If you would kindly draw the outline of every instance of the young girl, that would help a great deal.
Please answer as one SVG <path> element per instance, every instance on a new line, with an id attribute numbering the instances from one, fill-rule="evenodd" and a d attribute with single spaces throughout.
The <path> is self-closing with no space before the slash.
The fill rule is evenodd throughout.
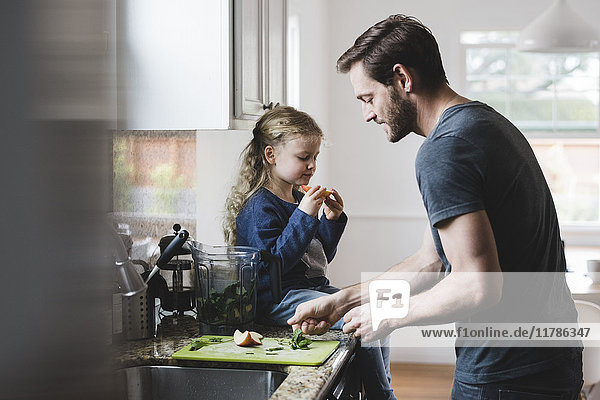
<path id="1" fill-rule="evenodd" d="M 261 116 L 253 130 L 253 138 L 242 153 L 242 163 L 239 175 L 226 202 L 224 233 L 228 244 L 255 247 L 275 255 L 281 259 L 283 300 L 278 304 L 272 303 L 268 270 L 263 265 L 258 272 L 258 294 L 257 315 L 260 323 L 272 325 L 287 325 L 287 320 L 293 316 L 297 305 L 308 300 L 334 293 L 340 289 L 332 286 L 326 276 L 328 262 L 332 260 L 348 219 L 343 210 L 343 201 L 336 189 L 327 194 L 324 187 L 314 186 L 304 194 L 297 189 L 301 185 L 307 185 L 316 170 L 316 160 L 319 153 L 323 133 L 316 123 L 308 114 L 286 106 L 279 106 Z M 360 347 L 358 355 L 359 361 L 364 365 L 363 382 L 368 398 L 395 399 L 390 386 L 389 363 L 389 347 Z M 341 319 L 332 328 L 341 330 L 343 323 Z M 323 210 L 322 216 L 317 218 L 321 206 Z"/>

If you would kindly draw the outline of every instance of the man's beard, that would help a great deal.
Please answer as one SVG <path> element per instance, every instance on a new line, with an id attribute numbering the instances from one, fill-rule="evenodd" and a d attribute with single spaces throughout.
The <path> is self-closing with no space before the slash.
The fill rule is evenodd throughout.
<path id="1" fill-rule="evenodd" d="M 389 128 L 388 136 L 388 140 L 393 143 L 397 142 L 412 132 L 413 132 L 416 125 L 417 112 L 414 104 L 408 100 L 404 99 L 397 93 L 396 89 L 393 86 L 389 88 L 389 107 L 384 119 Z"/>

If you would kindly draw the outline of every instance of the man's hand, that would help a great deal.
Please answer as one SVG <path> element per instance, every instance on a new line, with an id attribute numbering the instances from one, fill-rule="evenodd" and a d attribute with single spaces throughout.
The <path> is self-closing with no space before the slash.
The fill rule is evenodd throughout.
<path id="1" fill-rule="evenodd" d="M 286 322 L 294 329 L 300 328 L 304 334 L 315 334 L 319 335 L 327 332 L 332 325 L 342 318 L 344 311 L 342 306 L 339 302 L 337 294 L 321 297 L 301 304 L 297 306 L 294 316 Z"/>
<path id="2" fill-rule="evenodd" d="M 361 338 L 363 343 L 372 342 L 383 338 L 389 335 L 395 328 L 393 325 L 394 320 L 383 320 L 376 331 L 373 331 L 372 320 L 370 310 L 370 304 L 367 303 L 352 309 L 344 315 L 344 320 L 345 324 L 343 328 L 343 333 L 354 333 L 355 336 Z"/>

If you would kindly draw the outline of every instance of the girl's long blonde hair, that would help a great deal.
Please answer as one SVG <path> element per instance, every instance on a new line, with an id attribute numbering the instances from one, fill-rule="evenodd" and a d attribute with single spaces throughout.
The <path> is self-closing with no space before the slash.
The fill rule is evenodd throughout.
<path id="1" fill-rule="evenodd" d="M 323 139 L 323 133 L 313 118 L 306 113 L 289 106 L 277 106 L 273 109 L 265 113 L 257 122 L 253 131 L 253 138 L 240 154 L 241 164 L 240 169 L 235 182 L 225 203 L 225 213 L 223 221 L 223 227 L 225 240 L 228 245 L 237 245 L 237 233 L 236 218 L 250 197 L 260 188 L 268 185 L 271 179 L 271 169 L 265 157 L 265 148 L 270 145 L 274 148 L 301 136 L 310 138 Z"/>

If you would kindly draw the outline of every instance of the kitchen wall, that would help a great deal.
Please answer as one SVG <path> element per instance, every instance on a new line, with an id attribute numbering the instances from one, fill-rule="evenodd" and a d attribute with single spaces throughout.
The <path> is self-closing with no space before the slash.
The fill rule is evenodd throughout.
<path id="1" fill-rule="evenodd" d="M 343 197 L 346 211 L 350 218 L 346 232 L 339 246 L 338 254 L 329 269 L 333 284 L 342 287 L 360 281 L 361 272 L 381 272 L 418 249 L 426 224 L 425 214 L 414 178 L 414 157 L 422 139 L 413 134 L 396 144 L 389 144 L 381 127 L 363 122 L 359 102 L 354 97 L 348 76 L 335 73 L 335 61 L 365 29 L 391 14 L 402 13 L 416 16 L 432 30 L 438 41 L 450 85 L 459 91 L 463 72 L 459 36 L 463 30 L 518 30 L 552 4 L 552 0 L 506 1 L 456 0 L 449 1 L 429 0 L 410 1 L 374 0 L 367 6 L 361 0 L 290 0 L 290 9 L 299 14 L 301 28 L 300 75 L 300 108 L 312 114 L 323 128 L 328 140 L 319 162 L 319 171 L 313 182 L 337 188 Z M 219 215 L 239 152 L 251 137 L 247 131 L 198 132 L 198 239 L 220 244 Z M 408 349 L 393 349 L 392 360 L 401 361 L 453 363 L 453 349 Z M 600 24 L 595 16 L 600 15 L 600 3 L 596 0 L 570 0 L 570 5 L 600 31 Z"/>
<path id="2" fill-rule="evenodd" d="M 252 138 L 250 131 L 212 131 L 198 131 L 197 143 L 198 187 L 198 198 L 197 207 L 198 223 L 197 228 L 198 240 L 214 244 L 223 244 L 221 223 L 224 201 L 232 184 L 238 167 L 239 154 Z M 288 11 L 297 15 L 300 22 L 300 81 L 299 108 L 311 115 L 322 128 L 326 136 L 329 136 L 329 74 L 331 67 L 326 61 L 329 52 L 328 31 L 328 12 L 323 6 L 327 3 L 322 0 L 290 0 Z M 335 150 L 335 145 L 328 139 L 322 146 L 317 172 L 312 181 L 330 186 L 337 184 L 329 179 L 330 171 L 333 166 L 331 162 L 331 151 Z"/>

